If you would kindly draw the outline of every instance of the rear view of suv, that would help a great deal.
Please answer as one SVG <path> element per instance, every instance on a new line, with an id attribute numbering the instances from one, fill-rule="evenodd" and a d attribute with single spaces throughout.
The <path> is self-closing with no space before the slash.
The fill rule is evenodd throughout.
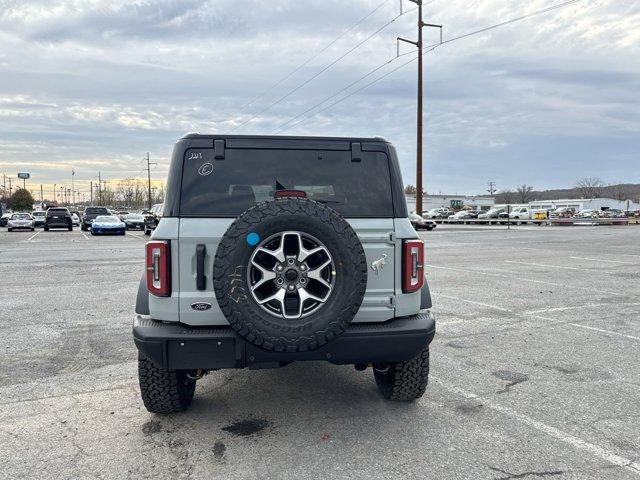
<path id="1" fill-rule="evenodd" d="M 106 207 L 87 207 L 84 212 L 82 216 L 81 225 L 81 230 L 86 231 L 90 230 L 93 220 L 97 217 L 103 215 L 110 215 L 110 213 Z"/>
<path id="2" fill-rule="evenodd" d="M 353 364 L 359 371 L 371 367 L 380 392 L 388 400 L 412 401 L 422 396 L 427 385 L 429 369 L 429 345 L 435 333 L 435 322 L 430 312 L 431 299 L 424 275 L 424 245 L 409 221 L 395 147 L 382 138 L 342 138 L 214 136 L 192 134 L 180 139 L 173 150 L 162 217 L 146 247 L 145 271 L 138 292 L 133 334 L 139 353 L 138 371 L 142 398 L 149 412 L 170 413 L 187 409 L 194 395 L 196 381 L 214 369 L 283 367 L 294 361 L 324 360 L 336 364 Z"/>
<path id="3" fill-rule="evenodd" d="M 73 227 L 71 215 L 68 209 L 61 207 L 52 207 L 47 209 L 44 225 L 44 230 L 48 231 L 53 228 L 65 228 L 69 231 L 73 231 Z"/>

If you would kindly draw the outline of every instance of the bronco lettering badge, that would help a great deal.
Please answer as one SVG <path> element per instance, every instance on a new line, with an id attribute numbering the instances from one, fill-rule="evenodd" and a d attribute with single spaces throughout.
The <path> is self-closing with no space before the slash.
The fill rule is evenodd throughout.
<path id="1" fill-rule="evenodd" d="M 203 311 L 208 310 L 213 306 L 209 303 L 205 302 L 196 302 L 191 304 L 191 308 L 197 311 Z"/>

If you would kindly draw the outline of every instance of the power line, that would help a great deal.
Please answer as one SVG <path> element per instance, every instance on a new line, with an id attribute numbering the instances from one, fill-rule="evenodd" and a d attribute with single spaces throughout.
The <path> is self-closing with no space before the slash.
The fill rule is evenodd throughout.
<path id="1" fill-rule="evenodd" d="M 245 125 L 271 108 L 284 100 L 308 84 L 335 65 L 351 53 L 378 34 L 402 16 L 407 14 L 417 9 L 415 8 L 396 15 L 393 19 L 383 25 L 363 40 L 358 43 L 338 58 L 326 65 L 319 71 L 303 82 L 287 92 L 287 93 L 268 105 L 248 119 L 231 129 L 229 134 Z"/>
<path id="2" fill-rule="evenodd" d="M 525 19 L 582 1 L 583 0 L 571 0 L 558 4 L 518 17 L 455 37 L 445 40 L 441 43 L 434 44 L 426 47 L 426 53 L 433 51 L 439 46 L 459 40 L 510 24 Z M 350 97 L 374 84 L 417 59 L 416 57 L 383 75 L 379 77 L 375 80 L 356 90 L 305 118 L 297 122 L 293 123 L 290 127 L 294 127 L 315 116 L 320 113 L 325 111 Z M 305 112 L 309 112 L 352 86 L 356 84 L 388 64 L 393 62 L 397 57 L 396 57 L 375 68 L 364 75 L 341 90 L 319 102 L 301 114 L 297 115 L 295 118 L 302 116 Z M 293 119 L 293 118 L 278 127 L 278 132 Z"/>
<path id="3" fill-rule="evenodd" d="M 242 113 L 248 107 L 265 96 L 299 71 L 305 66 L 317 58 L 353 29 L 370 17 L 388 3 L 391 0 L 385 0 L 363 17 L 342 32 L 324 47 L 295 68 L 279 80 L 266 90 L 242 106 L 239 113 Z"/>
<path id="4" fill-rule="evenodd" d="M 291 118 L 287 121 L 274 129 L 269 133 L 277 133 L 282 130 L 285 126 L 326 102 L 336 97 L 343 92 L 355 85 L 384 67 L 395 61 L 401 57 L 415 52 L 411 51 L 399 55 L 388 60 L 368 72 L 343 88 L 311 107 L 297 115 Z"/>

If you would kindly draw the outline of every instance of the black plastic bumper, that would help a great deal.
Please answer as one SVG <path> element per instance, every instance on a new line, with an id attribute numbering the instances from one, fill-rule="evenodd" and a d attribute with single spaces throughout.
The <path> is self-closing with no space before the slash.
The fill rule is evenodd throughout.
<path id="1" fill-rule="evenodd" d="M 230 327 L 194 327 L 176 323 L 164 323 L 137 315 L 134 321 L 133 330 L 134 341 L 138 349 L 160 366 L 167 370 L 241 368 L 247 367 L 260 368 L 277 367 L 296 361 L 312 361 L 323 360 L 336 364 L 351 364 L 397 362 L 412 359 L 431 342 L 435 334 L 435 320 L 428 310 L 416 315 L 376 324 L 351 324 L 342 335 L 316 350 L 292 353 L 267 351 L 247 342 Z"/>

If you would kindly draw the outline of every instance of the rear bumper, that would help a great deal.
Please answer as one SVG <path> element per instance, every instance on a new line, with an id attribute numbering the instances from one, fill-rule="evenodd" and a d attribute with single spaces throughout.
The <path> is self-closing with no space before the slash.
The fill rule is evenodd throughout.
<path id="1" fill-rule="evenodd" d="M 113 235 L 124 234 L 125 232 L 125 227 L 117 228 L 104 228 L 92 227 L 91 232 L 96 235 Z"/>
<path id="2" fill-rule="evenodd" d="M 176 323 L 163 323 L 136 314 L 133 327 L 133 337 L 138 350 L 167 370 L 241 368 L 247 367 L 260 368 L 277 367 L 296 361 L 312 361 L 323 360 L 336 364 L 380 363 L 405 361 L 414 358 L 431 342 L 435 334 L 435 319 L 428 309 L 414 316 L 395 319 L 379 324 L 351 324 L 343 334 L 322 347 L 312 351 L 289 353 L 264 350 L 244 340 L 230 327 L 194 327 Z"/>

